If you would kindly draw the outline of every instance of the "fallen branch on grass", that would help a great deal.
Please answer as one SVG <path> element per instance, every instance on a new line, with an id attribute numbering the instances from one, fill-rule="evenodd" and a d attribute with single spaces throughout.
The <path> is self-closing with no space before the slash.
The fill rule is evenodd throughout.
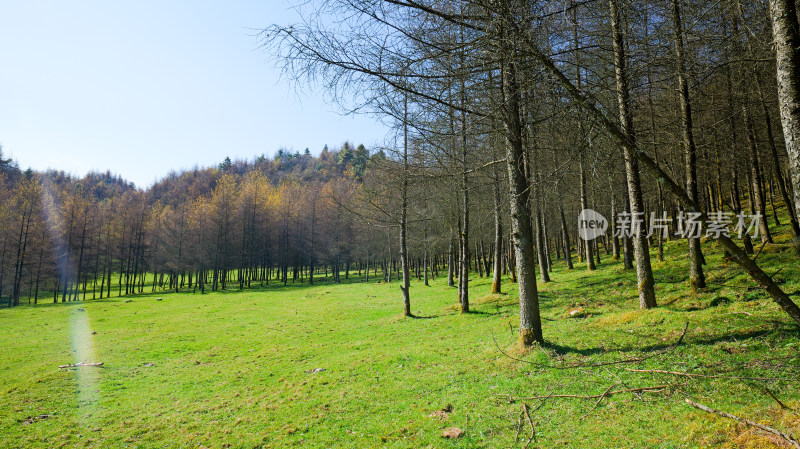
<path id="1" fill-rule="evenodd" d="M 97 367 L 102 367 L 104 364 L 104 362 L 94 362 L 90 363 L 86 362 L 80 362 L 75 364 L 61 365 L 60 364 L 59 369 L 88 366 Z"/>
<path id="2" fill-rule="evenodd" d="M 508 395 L 499 395 L 502 396 L 507 396 L 509 400 L 538 400 L 554 398 L 567 398 L 590 399 L 599 399 L 621 393 L 647 392 L 658 393 L 675 386 L 676 385 L 658 385 L 660 386 L 643 387 L 627 389 L 617 390 L 606 389 L 603 393 L 592 395 L 555 394 L 550 394 L 545 396 L 515 397 Z"/>
<path id="3" fill-rule="evenodd" d="M 692 406 L 706 412 L 715 414 L 744 423 L 748 425 L 778 436 L 788 442 L 792 444 L 797 448 L 800 449 L 800 443 L 791 435 L 786 434 L 774 428 L 757 423 L 753 421 L 711 408 L 701 404 L 694 402 L 687 398 L 685 401 Z"/>
<path id="4" fill-rule="evenodd" d="M 594 404 L 592 408 L 582 416 L 578 420 L 581 421 L 586 418 L 589 414 L 597 408 L 603 399 L 603 398 L 607 397 L 610 391 L 619 384 L 611 384 L 597 400 Z"/>
<path id="5" fill-rule="evenodd" d="M 515 438 L 511 446 L 511 449 L 513 449 L 517 445 L 522 427 L 522 422 L 523 412 L 520 412 L 517 421 Z"/>
<path id="6" fill-rule="evenodd" d="M 797 379 L 783 378 L 753 377 L 737 376 L 712 375 L 688 373 L 654 369 L 639 369 L 625 368 L 626 371 L 638 373 L 671 374 L 670 375 L 680 376 L 690 378 L 703 378 L 726 379 L 746 380 L 765 381 L 794 381 Z"/>
<path id="7" fill-rule="evenodd" d="M 764 387 L 765 390 L 771 398 L 781 407 L 779 408 L 786 410 L 786 409 L 793 410 L 791 407 L 789 407 L 780 400 L 770 389 L 765 386 Z"/>
<path id="8" fill-rule="evenodd" d="M 540 409 L 547 401 L 543 400 L 535 407 L 530 410 L 528 406 L 524 401 L 517 419 L 516 430 L 514 441 L 510 448 L 514 448 L 520 440 L 520 434 L 524 426 L 522 419 L 525 417 L 527 422 L 531 429 L 530 435 L 523 449 L 528 448 L 532 442 L 536 440 L 536 434 L 535 425 L 531 418 L 531 414 Z M 508 402 L 513 403 L 513 400 Z"/>
<path id="9" fill-rule="evenodd" d="M 532 441 L 536 439 L 536 434 L 535 427 L 531 419 L 530 415 L 528 411 L 527 404 L 523 403 L 522 406 L 523 413 L 531 429 L 530 437 L 524 447 L 524 449 L 528 448 Z"/>

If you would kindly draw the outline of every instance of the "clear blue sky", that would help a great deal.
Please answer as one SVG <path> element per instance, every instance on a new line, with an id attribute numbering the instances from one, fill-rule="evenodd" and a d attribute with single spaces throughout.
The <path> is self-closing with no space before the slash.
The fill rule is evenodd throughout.
<path id="1" fill-rule="evenodd" d="M 0 142 L 6 156 L 14 156 L 22 169 L 30 167 L 39 170 L 55 167 L 80 176 L 91 170 L 110 170 L 145 188 L 170 171 L 217 164 L 226 156 L 249 159 L 263 153 L 271 156 L 281 147 L 302 151 L 307 147 L 316 155 L 325 144 L 336 147 L 346 140 L 370 146 L 382 142 L 387 130 L 371 117 L 340 117 L 337 106 L 324 103 L 322 93 L 301 86 L 298 92 L 281 75 L 258 44 L 256 29 L 297 20 L 288 0 L 195 1 L 85 0 L 69 2 L 61 0 L 0 0 Z"/>

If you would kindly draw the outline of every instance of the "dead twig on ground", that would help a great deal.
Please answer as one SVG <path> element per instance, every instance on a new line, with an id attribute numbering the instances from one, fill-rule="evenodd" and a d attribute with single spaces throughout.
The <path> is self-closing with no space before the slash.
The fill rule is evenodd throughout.
<path id="1" fill-rule="evenodd" d="M 728 413 L 717 410 L 695 402 L 687 398 L 684 400 L 692 406 L 698 409 L 706 412 L 715 414 L 744 423 L 748 425 L 778 436 L 793 445 L 798 449 L 800 449 L 800 443 L 792 435 L 786 434 L 774 428 Z"/>
<path id="2" fill-rule="evenodd" d="M 672 384 L 668 385 L 663 385 L 647 387 L 642 387 L 618 390 L 610 391 L 608 389 L 602 393 L 594 395 L 584 395 L 562 394 L 552 394 L 544 396 L 518 397 L 513 397 L 509 395 L 502 395 L 508 397 L 509 400 L 538 400 L 554 398 L 566 398 L 589 399 L 597 399 L 622 393 L 645 392 L 649 392 L 658 393 L 673 387 L 677 385 Z"/>
<path id="3" fill-rule="evenodd" d="M 528 423 L 531 428 L 531 433 L 529 438 L 527 442 L 524 447 L 524 449 L 527 449 L 532 441 L 535 440 L 536 436 L 535 427 L 531 419 L 530 415 L 528 411 L 527 404 L 523 403 L 522 405 L 522 409 Z"/>
<path id="4" fill-rule="evenodd" d="M 524 412 L 520 411 L 517 421 L 516 432 L 514 441 L 511 446 L 512 449 L 515 447 L 519 440 L 520 432 L 521 434 L 522 424 L 523 413 Z"/>
<path id="5" fill-rule="evenodd" d="M 739 376 L 712 375 L 702 374 L 697 374 L 682 372 L 671 371 L 655 369 L 639 369 L 625 368 L 626 371 L 637 373 L 666 374 L 691 378 L 702 378 L 725 379 L 745 380 L 764 381 L 794 381 L 797 379 L 783 378 L 755 377 Z"/>
<path id="6" fill-rule="evenodd" d="M 768 241 L 765 240 L 762 244 L 760 248 L 755 256 L 752 260 L 755 262 L 758 258 L 762 252 L 768 242 Z"/>
<path id="7" fill-rule="evenodd" d="M 789 407 L 782 402 L 770 389 L 765 386 L 764 387 L 765 390 L 771 398 L 778 404 L 780 408 L 786 410 L 786 409 L 793 410 L 791 407 Z"/>
<path id="8" fill-rule="evenodd" d="M 579 421 L 581 421 L 587 417 L 591 412 L 595 410 L 603 399 L 608 396 L 610 391 L 620 383 L 610 385 L 604 392 L 597 400 L 594 404 L 592 408 L 579 418 Z"/>

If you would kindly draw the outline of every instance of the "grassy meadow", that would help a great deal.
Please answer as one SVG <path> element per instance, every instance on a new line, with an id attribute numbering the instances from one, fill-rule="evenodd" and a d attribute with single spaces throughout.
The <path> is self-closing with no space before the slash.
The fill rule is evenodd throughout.
<path id="1" fill-rule="evenodd" d="M 597 272 L 589 274 L 579 265 L 570 273 L 557 261 L 552 283 L 540 286 L 546 346 L 522 353 L 517 346 L 518 309 L 515 288 L 504 277 L 504 295 L 489 295 L 491 280 L 472 277 L 473 314 L 460 315 L 455 307 L 457 292 L 438 277 L 429 288 L 416 279 L 412 284 L 412 309 L 419 318 L 403 318 L 399 283 L 365 283 L 353 278 L 343 284 L 291 285 L 204 294 L 167 293 L 61 304 L 44 304 L 0 310 L 0 448 L 117 448 L 197 447 L 218 448 L 336 447 L 460 447 L 685 448 L 706 447 L 751 448 L 782 447 L 779 438 L 686 405 L 685 398 L 800 435 L 800 333 L 787 316 L 721 255 L 712 242 L 706 243 L 709 290 L 697 296 L 687 295 L 685 244 L 670 241 L 665 262 L 654 262 L 659 309 L 638 311 L 635 274 L 605 256 Z M 800 293 L 800 265 L 785 240 L 765 248 L 758 260 L 791 292 Z M 644 387 L 661 387 L 651 391 L 624 392 L 597 399 L 552 397 L 556 395 L 592 395 Z M 79 361 L 104 363 L 103 367 L 58 368 Z M 674 371 L 718 377 L 692 377 L 632 370 Z M 441 435 L 449 427 L 459 427 L 464 435 L 451 440 Z M 568 311 L 582 306 L 586 316 L 569 319 Z"/>

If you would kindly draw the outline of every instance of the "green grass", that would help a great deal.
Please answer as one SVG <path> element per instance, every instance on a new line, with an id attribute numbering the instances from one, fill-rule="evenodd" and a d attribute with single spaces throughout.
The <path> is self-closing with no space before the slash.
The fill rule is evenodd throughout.
<path id="1" fill-rule="evenodd" d="M 461 316 L 455 309 L 455 291 L 440 277 L 429 288 L 416 281 L 412 284 L 412 309 L 421 319 L 402 318 L 399 284 L 361 283 L 275 286 L 242 292 L 146 295 L 64 304 L 44 304 L 0 310 L 0 448 L 108 447 L 512 447 L 524 402 L 537 429 L 532 447 L 617 448 L 774 447 L 771 439 L 736 423 L 689 407 L 685 398 L 800 434 L 800 414 L 780 408 L 764 389 L 765 385 L 788 406 L 799 409 L 800 338 L 797 327 L 732 264 L 724 262 L 714 244 L 707 242 L 709 291 L 696 296 L 687 295 L 685 244 L 670 241 L 665 262 L 655 264 L 659 309 L 638 311 L 634 275 L 606 256 L 596 273 L 587 273 L 581 264 L 569 273 L 557 261 L 552 283 L 540 285 L 546 347 L 523 353 L 516 346 L 518 313 L 516 292 L 506 279 L 504 295 L 489 295 L 489 279 L 472 278 L 473 313 Z M 785 240 L 765 249 L 758 261 L 771 273 L 783 268 L 778 277 L 788 292 L 800 291 L 800 265 Z M 619 394 L 598 401 L 591 399 L 508 400 L 513 397 L 559 394 L 600 394 L 613 385 L 615 389 L 671 385 L 659 393 Z M 667 370 L 728 376 L 786 378 L 791 381 L 694 378 L 631 372 L 625 368 Z M 104 368 L 58 369 L 58 365 L 84 360 L 105 362 Z M 596 364 L 660 353 L 642 362 L 571 368 L 572 364 Z M 440 437 L 447 427 L 460 427 L 466 434 L 455 441 Z M 567 318 L 568 310 L 582 305 L 590 315 L 584 319 Z M 524 417 L 517 448 L 526 444 L 530 431 Z M 678 338 L 688 322 L 683 344 L 663 354 Z M 430 414 L 450 405 L 453 411 L 441 419 Z M 529 363 L 512 360 L 497 349 Z"/>

